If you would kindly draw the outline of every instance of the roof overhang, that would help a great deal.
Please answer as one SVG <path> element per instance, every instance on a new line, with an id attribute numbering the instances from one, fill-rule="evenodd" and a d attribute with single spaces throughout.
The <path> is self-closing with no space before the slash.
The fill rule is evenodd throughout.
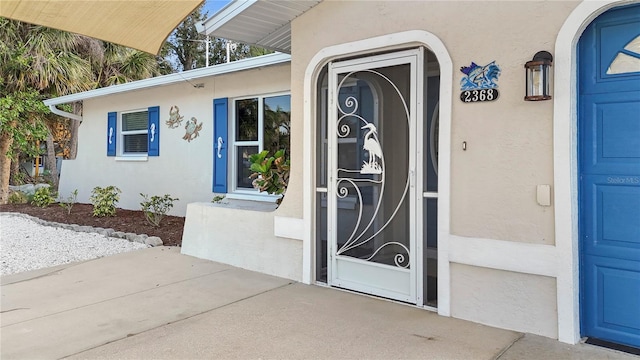
<path id="1" fill-rule="evenodd" d="M 321 2 L 321 0 L 271 1 L 258 0 L 234 0 L 212 17 L 206 20 L 198 27 L 200 32 L 208 35 L 259 46 L 286 53 L 291 53 L 291 21 Z"/>
<path id="2" fill-rule="evenodd" d="M 236 61 L 193 70 L 156 77 L 97 89 L 44 100 L 44 104 L 48 106 L 70 103 L 103 96 L 139 90 L 154 87 L 168 85 L 181 82 L 187 82 L 196 87 L 198 85 L 192 82 L 205 77 L 216 76 L 246 70 L 254 69 L 262 67 L 286 63 L 290 62 L 291 56 L 287 54 L 279 53 L 275 53 L 267 55 L 251 58 Z"/>
<path id="3" fill-rule="evenodd" d="M 70 0 L 2 0 L 0 7 L 0 16 L 12 19 L 80 34 L 130 47 L 154 54 L 158 54 L 165 40 L 176 27 L 196 8 L 202 4 L 204 0 L 130 0 L 126 1 Z"/>

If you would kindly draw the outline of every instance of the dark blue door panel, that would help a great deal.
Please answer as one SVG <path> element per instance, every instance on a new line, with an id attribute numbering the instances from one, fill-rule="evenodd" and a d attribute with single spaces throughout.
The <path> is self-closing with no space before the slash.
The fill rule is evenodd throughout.
<path id="1" fill-rule="evenodd" d="M 588 255 L 606 256 L 621 259 L 640 261 L 640 176 L 596 175 L 583 175 L 582 186 L 582 252 Z"/>
<path id="2" fill-rule="evenodd" d="M 583 294 L 583 313 L 589 314 L 583 318 L 583 326 L 590 332 L 586 335 L 602 339 L 610 340 L 630 346 L 639 346 L 640 342 L 640 262 L 620 260 L 611 258 L 588 255 L 584 257 L 583 270 L 584 280 L 596 286 L 587 287 L 588 293 Z"/>
<path id="3" fill-rule="evenodd" d="M 580 260 L 581 282 L 580 290 L 582 335 L 640 348 L 640 72 L 634 67 L 611 67 L 614 59 L 622 54 L 640 60 L 640 53 L 633 52 L 637 47 L 628 45 L 640 37 L 640 6 L 636 5 L 612 10 L 598 17 L 585 31 L 579 43 L 578 70 L 580 74 L 578 115 L 579 163 Z"/>
<path id="4" fill-rule="evenodd" d="M 640 174 L 640 91 L 631 91 L 606 94 L 582 95 L 580 117 L 582 141 L 582 166 L 581 171 L 585 173 L 629 175 Z"/>

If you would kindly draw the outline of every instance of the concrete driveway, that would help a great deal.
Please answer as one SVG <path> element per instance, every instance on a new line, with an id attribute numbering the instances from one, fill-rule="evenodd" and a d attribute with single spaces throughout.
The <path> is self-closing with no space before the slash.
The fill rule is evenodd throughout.
<path id="1" fill-rule="evenodd" d="M 306 285 L 179 254 L 179 248 L 156 247 L 60 267 L 1 277 L 1 341 L 0 358 L 5 359 L 50 359 L 67 358 L 90 359 L 179 359 L 256 358 L 289 359 L 308 358 L 338 359 L 342 358 L 379 359 L 536 359 L 542 358 L 611 359 L 638 359 L 630 355 L 586 345 L 569 346 L 550 339 L 508 331 L 441 316 L 425 310 L 328 288 Z"/>

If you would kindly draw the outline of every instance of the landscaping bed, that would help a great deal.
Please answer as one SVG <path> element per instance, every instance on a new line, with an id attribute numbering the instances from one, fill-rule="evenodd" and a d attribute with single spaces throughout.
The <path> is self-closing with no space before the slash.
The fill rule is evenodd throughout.
<path id="1" fill-rule="evenodd" d="M 184 225 L 184 217 L 166 216 L 162 219 L 159 227 L 154 227 L 148 223 L 142 211 L 117 209 L 116 216 L 110 217 L 94 217 L 92 214 L 93 205 L 89 204 L 83 204 L 77 203 L 73 207 L 69 215 L 66 209 L 57 204 L 53 204 L 44 208 L 37 207 L 29 204 L 14 204 L 0 205 L 0 212 L 16 212 L 30 215 L 46 221 L 87 226 L 106 228 L 111 228 L 117 231 L 129 233 L 141 234 L 145 234 L 149 236 L 156 236 L 161 238 L 165 246 L 181 246 L 182 236 Z"/>

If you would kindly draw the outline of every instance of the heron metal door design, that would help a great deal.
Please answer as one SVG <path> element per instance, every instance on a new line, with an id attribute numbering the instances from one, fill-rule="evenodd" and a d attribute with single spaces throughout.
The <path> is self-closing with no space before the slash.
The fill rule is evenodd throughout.
<path id="1" fill-rule="evenodd" d="M 421 95 L 417 74 L 423 63 L 423 49 L 330 63 L 329 68 L 328 97 L 328 158 L 329 181 L 327 191 L 329 252 L 330 256 L 328 283 L 332 285 L 403 301 L 416 303 L 416 190 L 415 182 L 416 158 L 416 122 L 417 112 L 416 97 Z"/>
<path id="2" fill-rule="evenodd" d="M 581 276 L 581 335 L 640 348 L 640 6 L 630 6 L 607 12 L 596 19 L 585 31 L 579 45 L 579 114 L 578 118 L 580 167 L 580 234 Z"/>

